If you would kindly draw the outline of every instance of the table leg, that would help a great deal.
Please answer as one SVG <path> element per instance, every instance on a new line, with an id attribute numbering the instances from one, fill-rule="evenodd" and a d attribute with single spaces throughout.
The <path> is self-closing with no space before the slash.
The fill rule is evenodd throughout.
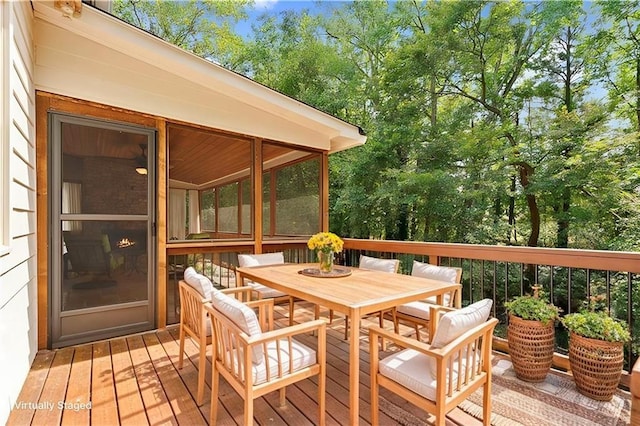
<path id="1" fill-rule="evenodd" d="M 349 341 L 349 372 L 350 410 L 350 425 L 359 425 L 359 419 L 359 347 L 361 319 L 359 309 L 351 309 L 349 314 L 351 321 L 351 329 Z"/>

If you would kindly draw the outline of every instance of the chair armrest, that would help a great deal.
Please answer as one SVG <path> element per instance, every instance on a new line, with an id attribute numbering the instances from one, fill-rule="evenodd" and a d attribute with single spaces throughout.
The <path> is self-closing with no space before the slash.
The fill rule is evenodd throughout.
<path id="1" fill-rule="evenodd" d="M 429 342 L 435 334 L 436 329 L 439 323 L 441 316 L 448 312 L 455 311 L 457 308 L 437 305 L 430 306 L 430 311 L 429 334 Z"/>
<path id="2" fill-rule="evenodd" d="M 242 302 L 247 302 L 251 300 L 253 292 L 253 288 L 249 286 L 244 286 L 240 287 L 235 287 L 222 289 L 221 292 L 228 295 L 232 296 Z"/>
<path id="3" fill-rule="evenodd" d="M 430 349 L 430 345 L 417 340 L 413 338 L 406 337 L 375 325 L 368 326 L 370 345 L 378 347 L 378 343 L 377 339 L 380 338 L 388 340 L 397 346 L 403 349 L 413 349 L 425 353 Z"/>
<path id="4" fill-rule="evenodd" d="M 252 300 L 245 303 L 248 306 L 255 309 L 256 308 L 260 310 L 266 309 L 270 309 L 272 310 L 274 305 L 274 301 L 272 298 Z"/>
<path id="5" fill-rule="evenodd" d="M 302 334 L 306 334 L 312 331 L 318 331 L 318 338 L 320 338 L 320 334 L 324 335 L 323 339 L 326 339 L 326 322 L 322 319 L 314 320 L 266 332 L 264 332 L 259 336 L 253 336 L 246 341 L 250 345 L 261 344 L 270 341 L 279 339 L 285 337 L 291 337 Z"/>
<path id="6" fill-rule="evenodd" d="M 389 340 L 404 349 L 412 349 L 437 358 L 445 358 L 450 356 L 464 346 L 474 341 L 486 333 L 491 335 L 498 321 L 496 318 L 490 318 L 488 321 L 468 330 L 460 336 L 441 348 L 434 349 L 428 344 L 383 329 L 378 326 L 369 326 L 370 340 L 370 350 L 377 354 L 378 350 L 378 337 Z"/>
<path id="7" fill-rule="evenodd" d="M 244 303 L 247 306 L 253 309 L 258 309 L 257 315 L 258 319 L 261 329 L 266 331 L 274 329 L 274 318 L 273 314 L 274 310 L 274 300 L 270 298 L 268 299 L 261 299 L 249 301 Z"/>
<path id="8" fill-rule="evenodd" d="M 487 321 L 473 328 L 468 330 L 460 336 L 441 348 L 435 349 L 429 349 L 433 356 L 446 358 L 451 355 L 466 345 L 471 344 L 484 335 L 488 338 L 489 345 L 492 345 L 493 330 L 498 323 L 499 322 L 497 318 L 489 318 Z"/>

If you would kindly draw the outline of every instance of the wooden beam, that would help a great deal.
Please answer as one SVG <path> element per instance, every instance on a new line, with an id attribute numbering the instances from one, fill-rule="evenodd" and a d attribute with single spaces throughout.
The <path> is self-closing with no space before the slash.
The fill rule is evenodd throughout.
<path id="1" fill-rule="evenodd" d="M 321 159 L 320 184 L 321 197 L 320 214 L 321 221 L 320 226 L 322 231 L 325 232 L 329 231 L 329 173 L 328 152 L 323 152 Z"/>
<path id="2" fill-rule="evenodd" d="M 166 251 L 167 239 L 167 190 L 168 184 L 167 179 L 168 173 L 167 152 L 168 148 L 167 133 L 167 124 L 165 120 L 160 118 L 156 120 L 157 136 L 157 150 L 156 154 L 157 160 L 157 203 L 156 207 L 157 215 L 156 231 L 157 245 L 157 264 L 156 268 L 157 274 L 155 282 L 157 283 L 156 292 L 156 322 L 158 328 L 165 328 L 167 324 L 167 255 Z"/>
<path id="3" fill-rule="evenodd" d="M 48 306 L 49 302 L 48 283 L 49 272 L 48 261 L 48 236 L 50 232 L 48 216 L 48 151 L 47 147 L 48 129 L 47 113 L 50 106 L 50 98 L 36 94 L 36 214 L 37 231 L 36 243 L 38 255 L 37 260 L 37 307 L 38 329 L 38 349 L 44 349 L 48 347 L 49 329 L 49 313 Z"/>
<path id="4" fill-rule="evenodd" d="M 255 253 L 262 253 L 263 229 L 263 166 L 262 147 L 263 143 L 262 139 L 256 138 L 252 145 L 253 167 L 252 165 L 253 191 L 252 202 L 253 220 L 254 250 Z"/>

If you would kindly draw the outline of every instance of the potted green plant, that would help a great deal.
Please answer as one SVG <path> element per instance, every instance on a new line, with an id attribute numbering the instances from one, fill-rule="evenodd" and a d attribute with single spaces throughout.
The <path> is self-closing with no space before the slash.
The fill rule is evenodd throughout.
<path id="1" fill-rule="evenodd" d="M 533 286 L 534 294 L 517 297 L 513 301 L 505 303 L 509 318 L 507 333 L 510 357 L 517 377 L 522 380 L 530 382 L 539 382 L 544 381 L 552 365 L 555 346 L 555 322 L 559 316 L 560 309 L 547 301 L 539 295 L 539 286 Z"/>
<path id="2" fill-rule="evenodd" d="M 577 389 L 584 395 L 596 400 L 607 401 L 611 400 L 619 384 L 624 362 L 624 344 L 630 340 L 630 333 L 627 324 L 613 318 L 603 309 L 605 296 L 593 296 L 589 302 L 588 309 L 584 309 L 577 313 L 566 315 L 562 320 L 562 324 L 570 331 L 569 344 L 569 357 L 570 367 Z"/>

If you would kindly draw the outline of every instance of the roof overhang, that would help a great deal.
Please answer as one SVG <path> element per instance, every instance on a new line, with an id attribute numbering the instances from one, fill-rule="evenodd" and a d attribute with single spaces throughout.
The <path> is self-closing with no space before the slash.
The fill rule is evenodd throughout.
<path id="1" fill-rule="evenodd" d="M 34 81 L 36 89 L 158 116 L 177 121 L 205 126 L 246 135 L 290 143 L 300 146 L 334 152 L 365 144 L 366 137 L 360 128 L 270 89 L 247 78 L 194 55 L 90 6 L 83 7 L 79 17 L 67 17 L 54 7 L 54 1 L 34 1 L 35 27 L 34 41 L 36 49 Z"/>

